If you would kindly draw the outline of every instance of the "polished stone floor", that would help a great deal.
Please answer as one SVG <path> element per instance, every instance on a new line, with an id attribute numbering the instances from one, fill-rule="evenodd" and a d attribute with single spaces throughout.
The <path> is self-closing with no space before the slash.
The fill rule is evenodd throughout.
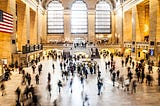
<path id="1" fill-rule="evenodd" d="M 71 89 L 69 88 L 70 76 L 68 81 L 63 80 L 62 79 L 61 77 L 61 73 L 60 66 L 59 67 L 60 60 L 52 61 L 54 60 L 49 60 L 45 59 L 40 62 L 43 66 L 42 74 L 40 76 L 40 84 L 36 86 L 35 79 L 35 75 L 37 74 L 33 74 L 32 71 L 31 67 L 27 68 L 25 68 L 25 71 L 31 73 L 32 78 L 32 82 L 31 82 L 37 89 L 40 96 L 40 102 L 41 106 L 54 106 L 54 102 L 56 99 L 56 102 L 57 106 L 84 106 L 89 106 L 141 106 L 160 106 L 160 89 L 157 85 L 157 67 L 154 67 L 154 74 L 153 72 L 154 79 L 153 86 L 147 86 L 145 83 L 141 84 L 139 83 L 137 87 L 137 92 L 132 94 L 132 93 L 124 91 L 122 87 L 118 88 L 118 84 L 117 82 L 115 87 L 113 87 L 109 71 L 105 69 L 105 65 L 104 61 L 106 61 L 106 60 L 102 58 L 103 59 L 95 59 L 100 66 L 100 69 L 102 73 L 103 83 L 102 93 L 101 96 L 97 95 L 98 92 L 97 87 L 97 75 L 95 74 L 91 75 L 90 73 L 87 80 L 85 80 L 84 87 L 84 89 L 82 86 L 80 82 L 80 80 L 76 73 L 74 77 L 73 78 L 73 84 L 72 88 L 73 90 L 71 94 Z M 12 72 L 11 78 L 12 79 L 5 82 L 6 89 L 6 93 L 8 93 L 4 96 L 0 96 L 0 106 L 15 106 L 16 102 L 15 103 L 16 99 L 15 90 L 19 85 L 23 92 L 23 90 L 25 86 L 21 84 L 22 75 L 17 72 L 19 71 L 14 71 L 16 72 Z M 121 67 L 121 57 L 115 57 L 116 65 L 116 70 L 120 69 L 120 75 L 126 75 L 127 72 L 126 67 Z M 51 74 L 51 85 L 52 89 L 51 94 L 52 94 L 50 99 L 49 95 L 47 89 L 46 90 L 47 84 L 47 77 L 49 71 Z M 63 86 L 61 90 L 61 93 L 58 92 L 58 88 L 57 83 L 59 79 L 60 81 L 61 79 L 63 84 Z M 56 64 L 55 65 L 55 69 L 53 73 L 52 67 L 52 63 Z M 85 99 L 86 96 L 89 99 L 83 103 Z M 146 68 L 146 72 L 148 72 L 147 69 L 147 65 Z M 26 101 L 25 106 L 28 105 Z M 36 68 L 36 73 L 38 73 L 37 69 Z"/>

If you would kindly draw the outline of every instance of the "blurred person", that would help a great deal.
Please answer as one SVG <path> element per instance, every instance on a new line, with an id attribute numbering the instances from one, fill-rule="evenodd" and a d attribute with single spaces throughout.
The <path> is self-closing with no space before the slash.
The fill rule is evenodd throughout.
<path id="1" fill-rule="evenodd" d="M 5 86 L 4 82 L 2 82 L 1 87 L 2 96 L 5 95 L 6 95 Z"/>
<path id="2" fill-rule="evenodd" d="M 96 95 L 100 95 L 101 93 L 101 89 L 103 85 L 102 80 L 98 79 L 97 86 L 98 90 L 98 94 Z"/>
<path id="3" fill-rule="evenodd" d="M 52 90 L 50 82 L 48 82 L 47 89 L 50 97 L 51 99 L 51 88 Z"/>
<path id="4" fill-rule="evenodd" d="M 49 71 L 48 76 L 48 83 L 50 83 L 51 79 L 51 75 Z"/>
<path id="5" fill-rule="evenodd" d="M 43 67 L 41 63 L 38 67 L 38 69 L 39 75 L 40 75 L 42 71 L 42 67 Z"/>
<path id="6" fill-rule="evenodd" d="M 39 84 L 39 77 L 38 73 L 35 77 L 36 81 L 36 84 Z"/>
<path id="7" fill-rule="evenodd" d="M 72 94 L 72 90 L 73 78 L 71 78 L 70 82 L 70 86 L 71 92 Z"/>
<path id="8" fill-rule="evenodd" d="M 55 66 L 53 62 L 52 67 L 54 73 Z"/>
<path id="9" fill-rule="evenodd" d="M 20 98 L 21 90 L 19 86 L 18 86 L 15 92 L 17 95 L 17 100 L 19 103 Z"/>
<path id="10" fill-rule="evenodd" d="M 136 93 L 137 82 L 138 81 L 134 80 L 132 82 L 132 92 L 131 93 L 133 93 L 133 92 Z"/>
<path id="11" fill-rule="evenodd" d="M 59 79 L 58 83 L 59 93 L 61 92 L 62 83 Z"/>
<path id="12" fill-rule="evenodd" d="M 32 69 L 34 75 L 35 73 L 36 65 L 34 65 L 36 64 L 32 65 Z"/>

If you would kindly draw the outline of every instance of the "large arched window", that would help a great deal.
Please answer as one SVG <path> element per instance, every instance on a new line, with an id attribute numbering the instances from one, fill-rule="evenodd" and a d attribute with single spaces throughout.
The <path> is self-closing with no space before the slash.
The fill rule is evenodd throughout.
<path id="1" fill-rule="evenodd" d="M 95 30 L 97 31 L 94 31 L 98 34 L 99 33 L 103 33 L 110 34 L 111 32 L 111 7 L 109 3 L 105 1 L 99 1 L 96 5 L 96 15 Z"/>
<path id="2" fill-rule="evenodd" d="M 84 34 L 88 33 L 88 23 L 87 25 L 88 21 L 88 16 L 87 7 L 86 3 L 82 0 L 77 0 L 72 4 L 71 11 L 71 33 Z"/>
<path id="3" fill-rule="evenodd" d="M 64 9 L 61 3 L 57 0 L 55 1 L 53 1 L 49 3 L 48 8 L 48 14 L 47 25 L 48 27 L 47 26 L 48 30 L 48 34 L 65 33 L 64 32 L 64 19 L 63 15 Z"/>

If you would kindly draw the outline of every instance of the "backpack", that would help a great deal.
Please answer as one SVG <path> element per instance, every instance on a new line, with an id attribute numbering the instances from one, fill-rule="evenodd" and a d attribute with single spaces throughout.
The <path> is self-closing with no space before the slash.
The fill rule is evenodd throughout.
<path id="1" fill-rule="evenodd" d="M 136 80 L 133 81 L 133 86 L 136 87 L 137 85 Z"/>

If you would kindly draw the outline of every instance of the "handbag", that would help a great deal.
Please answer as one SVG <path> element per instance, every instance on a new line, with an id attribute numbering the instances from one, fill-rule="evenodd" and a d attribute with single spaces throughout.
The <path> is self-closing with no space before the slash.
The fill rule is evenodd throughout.
<path id="1" fill-rule="evenodd" d="M 129 85 L 129 79 L 126 79 L 124 82 L 125 85 Z"/>

